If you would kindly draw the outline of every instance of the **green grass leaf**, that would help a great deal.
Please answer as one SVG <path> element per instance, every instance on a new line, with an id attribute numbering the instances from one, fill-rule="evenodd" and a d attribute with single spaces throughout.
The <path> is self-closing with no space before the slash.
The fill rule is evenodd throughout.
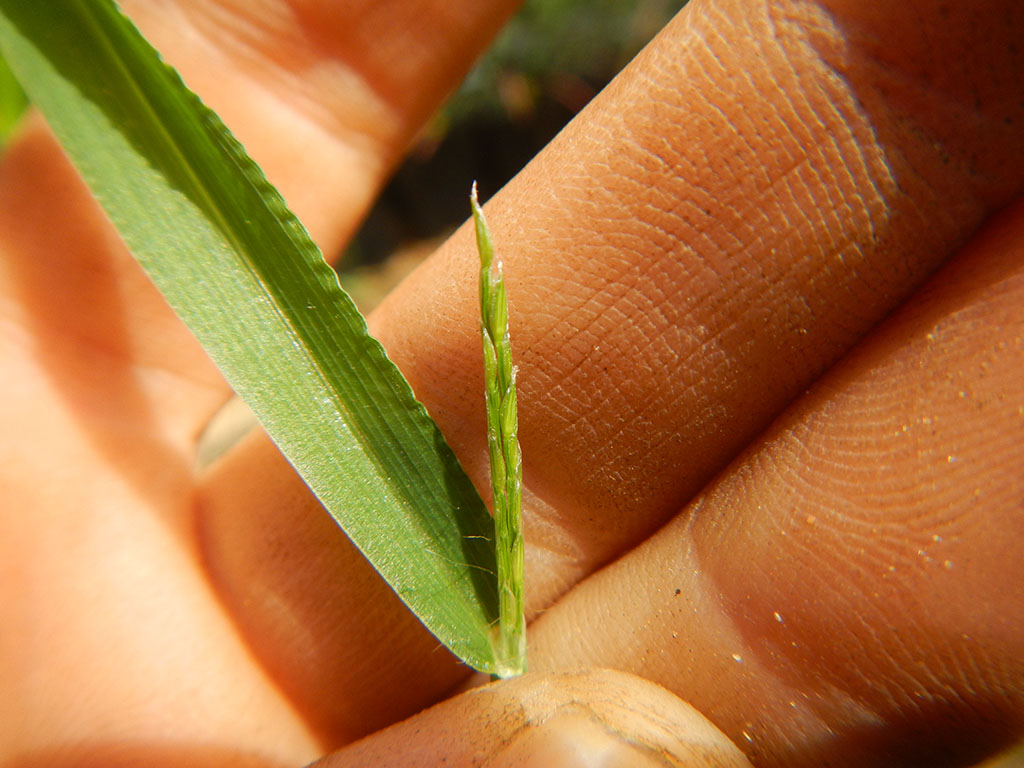
<path id="1" fill-rule="evenodd" d="M 24 93 L 5 60 L 0 57 L 0 143 L 4 142 L 18 122 L 27 107 L 27 100 Z"/>
<path id="2" fill-rule="evenodd" d="M 70 0 L 42 3 L 0 0 L 0 49 L 34 104 L 39 108 L 141 264 L 327 509 L 422 622 L 459 657 L 482 672 L 495 670 L 490 628 L 498 614 L 491 518 L 437 428 L 379 344 L 367 334 L 365 323 L 298 221 L 215 115 L 203 106 L 125 18 L 106 0 Z"/>

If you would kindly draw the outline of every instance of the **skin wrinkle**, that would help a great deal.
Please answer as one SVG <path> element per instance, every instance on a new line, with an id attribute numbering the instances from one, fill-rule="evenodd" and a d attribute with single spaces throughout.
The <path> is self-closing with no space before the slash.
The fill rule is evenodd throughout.
<path id="1" fill-rule="evenodd" d="M 858 535 L 851 527 L 864 529 L 863 540 L 877 545 L 880 535 L 879 524 L 898 535 L 905 529 L 905 521 L 885 523 L 879 514 L 864 514 L 878 505 L 891 504 L 894 491 L 903 495 L 902 490 L 893 487 L 864 499 L 864 506 L 858 506 L 847 501 L 851 492 L 858 491 L 871 478 L 859 477 L 844 481 L 841 477 L 843 466 L 856 465 L 859 458 L 865 466 L 877 465 L 862 451 L 840 451 L 835 448 L 835 441 L 830 441 L 824 455 L 831 458 L 814 462 L 822 468 L 812 474 L 801 470 L 806 464 L 795 461 L 793 456 L 787 456 L 771 463 L 797 468 L 780 477 L 781 488 L 792 499 L 802 499 L 810 507 L 827 508 L 831 505 L 840 504 L 836 511 L 844 528 L 841 543 L 847 543 L 847 548 L 852 549 L 855 542 L 849 541 L 850 537 Z M 919 481 L 907 473 L 902 473 L 905 490 L 913 492 L 911 498 L 916 499 L 924 498 Z M 877 455 L 885 455 L 880 447 Z M 829 480 L 822 486 L 822 478 Z M 831 479 L 840 476 L 839 480 Z"/>
<path id="2" fill-rule="evenodd" d="M 814 711 L 819 719 L 819 726 L 831 734 L 838 727 L 859 721 L 882 723 L 883 717 L 876 707 L 863 698 L 852 696 L 848 688 L 824 681 L 818 681 L 818 687 L 825 686 L 832 694 Z M 787 673 L 779 674 L 780 669 L 787 670 L 783 655 L 779 654 L 775 648 L 751 642 L 748 636 L 743 661 L 759 660 L 767 670 L 775 670 L 773 676 L 776 684 L 801 689 Z M 868 662 L 855 663 L 856 654 L 852 652 L 855 647 L 873 647 L 870 642 L 858 643 L 854 638 L 836 649 L 840 658 L 833 658 L 830 663 L 845 666 L 853 665 L 857 669 L 866 669 Z M 835 561 L 819 547 L 805 549 L 806 563 L 816 563 L 819 569 L 835 569 Z M 861 629 L 866 637 L 877 640 L 873 628 L 862 620 L 851 627 L 847 622 L 841 622 L 842 616 L 825 614 L 821 617 L 822 623 L 839 622 L 856 637 L 856 628 Z M 829 583 L 817 585 L 821 593 L 832 595 L 832 600 L 838 603 L 848 599 L 851 583 L 848 581 L 838 587 Z M 863 676 L 862 680 L 867 685 L 876 685 L 879 678 Z M 746 637 L 746 632 L 737 628 Z"/>
<path id="3" fill-rule="evenodd" d="M 613 443 L 613 440 L 603 443 L 606 445 Z M 619 301 L 623 301 L 623 296 L 624 295 L 620 294 L 621 298 L 617 300 Z M 652 306 L 656 306 L 656 303 L 652 305 Z M 627 297 L 624 298 L 628 298 L 628 295 Z M 651 282 L 654 283 L 654 281 Z M 612 307 L 614 306 L 613 304 Z"/>
<path id="4" fill-rule="evenodd" d="M 845 156 L 841 150 L 839 141 L 834 137 L 832 133 L 826 132 L 827 140 L 831 141 L 834 145 L 835 150 L 834 154 Z M 810 99 L 806 95 L 804 88 L 804 84 L 808 78 L 793 78 L 799 87 L 798 90 L 805 92 L 805 96 L 804 101 L 809 104 Z M 827 122 L 814 115 L 813 108 L 809 106 L 809 108 L 816 119 L 817 124 L 823 128 Z M 838 114 L 838 108 L 834 99 L 828 106 L 833 112 Z M 782 178 L 788 178 L 792 173 L 788 171 L 783 171 Z M 793 167 L 795 168 L 807 162 L 806 157 Z M 843 144 L 848 146 L 855 143 L 848 138 Z M 847 127 L 846 123 L 840 122 L 839 125 L 843 128 Z M 828 206 L 830 208 L 835 206 Z"/>
<path id="5" fill-rule="evenodd" d="M 655 300 L 650 307 L 650 313 L 633 310 L 619 311 L 619 303 L 628 302 L 632 299 L 627 291 L 619 291 L 617 299 L 598 318 L 597 322 L 607 322 L 614 325 L 616 315 L 625 318 L 638 316 L 645 317 L 649 315 L 665 320 L 663 313 L 658 308 L 659 301 Z M 592 474 L 599 475 L 607 471 L 608 465 L 615 460 L 618 449 L 617 438 L 622 435 L 621 430 L 619 434 L 603 442 L 593 457 L 590 469 Z M 663 410 L 666 405 L 662 397 L 656 397 L 651 399 L 646 407 L 642 407 L 634 413 L 634 420 L 652 422 L 647 416 L 647 412 Z M 691 343 L 683 363 L 698 351 Z M 662 304 L 669 304 L 673 297 L 661 292 Z M 635 279 L 657 285 L 657 279 L 645 280 L 641 273 Z M 641 377 L 645 374 L 654 374 L 653 368 L 648 368 L 645 372 L 642 367 L 638 372 Z M 674 329 L 670 327 L 670 331 L 674 330 L 676 335 L 683 337 L 689 336 L 681 329 Z M 630 399 L 636 399 L 632 393 L 626 391 L 621 394 Z M 580 414 L 576 424 L 585 420 L 585 414 Z M 601 339 L 605 334 L 598 332 L 593 335 Z M 630 350 L 619 350 L 621 357 Z M 672 345 L 672 349 L 678 349 L 680 345 Z M 651 290 L 657 297 L 658 289 Z M 666 436 L 664 440 L 671 440 L 672 436 Z M 655 444 L 656 449 L 664 446 Z M 630 381 L 625 382 L 628 386 Z"/>
<path id="6" fill-rule="evenodd" d="M 850 146 L 851 133 L 854 127 L 864 122 L 864 112 L 858 106 L 849 83 L 834 67 L 828 68 L 827 63 L 817 57 L 805 41 L 818 32 L 831 42 L 841 39 L 840 35 L 833 25 L 820 18 L 820 9 L 816 7 L 817 24 L 804 17 L 797 26 L 781 23 L 786 11 L 769 13 L 769 22 L 774 30 L 774 38 L 780 40 L 779 50 L 785 63 L 789 65 L 786 79 L 795 85 L 794 91 L 800 94 L 804 109 L 798 111 L 810 115 L 814 120 L 801 120 L 799 126 L 806 129 L 808 125 L 816 125 L 821 131 L 808 131 L 811 135 L 821 136 L 833 152 L 822 154 L 844 157 L 843 146 Z M 815 79 L 797 74 L 801 68 L 794 64 L 795 52 L 781 42 L 786 39 L 799 41 L 793 47 L 815 59 L 817 64 L 825 64 L 827 68 L 815 71 Z M 820 116 L 819 109 L 830 113 L 837 119 L 827 120 Z M 843 140 L 828 129 L 838 127 L 843 133 Z M 846 99 L 836 100 L 828 97 L 839 93 L 846 94 Z M 839 166 L 839 171 L 848 171 L 850 167 L 847 162 Z M 822 81 L 831 82 L 832 88 L 824 89 Z M 838 176 L 836 181 L 851 177 L 847 174 Z M 833 77 L 827 77 L 830 68 Z M 826 194 L 831 194 L 831 190 L 825 189 Z"/>
<path id="7" fill-rule="evenodd" d="M 837 206 L 831 198 L 832 191 L 827 184 L 820 183 L 811 187 L 823 189 L 830 202 L 823 209 L 834 212 L 833 221 L 837 224 L 849 218 L 840 215 L 844 206 L 851 212 L 863 213 L 868 226 L 867 241 L 878 240 L 878 229 L 870 210 L 885 210 L 885 196 L 881 189 L 893 188 L 894 180 L 882 157 L 874 163 L 866 163 L 866 152 L 877 154 L 878 140 L 868 125 L 864 111 L 846 80 L 835 67 L 831 67 L 833 78 L 822 78 L 833 83 L 832 98 L 823 95 L 825 102 L 821 108 L 831 112 L 837 120 L 824 120 L 818 113 L 816 105 L 820 100 L 812 97 L 808 89 L 822 92 L 821 82 L 816 79 L 797 76 L 791 53 L 784 59 L 789 65 L 790 80 L 796 87 L 788 90 L 797 92 L 803 95 L 804 112 L 809 113 L 821 130 L 812 133 L 823 136 L 832 146 L 832 155 L 841 159 L 828 164 L 835 181 L 848 181 L 837 186 L 844 191 L 843 205 Z M 809 20 L 803 17 L 795 29 L 791 29 L 792 23 L 772 18 L 777 39 L 793 38 L 800 40 L 811 37 L 815 31 L 828 31 L 824 36 L 831 42 L 841 38 L 834 26 L 820 18 L 820 9 L 814 8 L 817 23 L 808 28 Z M 857 189 L 853 168 L 861 169 L 861 177 L 870 181 L 868 188 Z M 853 243 L 840 240 L 835 247 L 835 253 L 840 254 Z M 843 138 L 825 127 L 838 128 Z M 862 203 L 855 209 L 851 204 L 854 199 Z M 845 99 L 834 98 L 837 93 L 845 94 Z M 804 119 L 797 122 L 802 127 L 809 123 Z M 863 199 L 868 193 L 871 197 L 870 203 Z M 828 62 L 822 57 L 820 61 L 828 67 Z M 784 45 L 779 48 L 784 51 L 790 50 Z M 859 161 L 851 163 L 851 155 Z M 789 174 L 784 172 L 781 178 L 788 178 Z M 881 178 L 872 171 L 881 171 Z"/>
<path id="8" fill-rule="evenodd" d="M 716 122 L 707 117 L 707 122 L 719 141 L 723 135 L 742 142 L 744 153 L 736 152 L 737 157 L 758 157 L 753 145 L 732 115 L 736 114 L 743 121 L 742 126 L 748 125 L 749 118 L 742 106 L 743 102 L 742 89 L 718 87 L 718 82 L 728 82 L 735 84 L 735 79 L 723 76 L 726 68 L 709 44 L 702 52 L 710 55 L 720 74 L 712 74 L 710 66 L 701 67 L 705 82 L 715 84 L 707 96 L 702 95 L 703 101 L 701 106 L 712 111 L 720 119 Z M 720 164 L 730 171 L 729 176 L 734 182 L 743 183 L 748 179 L 763 190 L 770 186 L 771 179 L 764 166 L 756 163 L 750 168 L 746 162 L 737 171 L 732 168 L 732 157 L 720 153 L 713 157 L 704 157 L 706 168 Z M 748 94 L 759 92 L 749 75 L 741 74 L 740 78 L 745 81 L 749 89 Z M 719 34 L 715 34 L 715 42 L 722 47 L 728 47 L 729 43 Z M 737 235 L 733 235 L 733 245 L 741 247 L 744 241 Z M 748 30 L 751 40 L 758 40 L 752 29 Z M 726 233 L 732 235 L 732 227 L 727 227 Z M 755 138 L 760 138 L 756 128 L 753 132 Z M 729 113 L 722 104 L 730 107 Z"/>

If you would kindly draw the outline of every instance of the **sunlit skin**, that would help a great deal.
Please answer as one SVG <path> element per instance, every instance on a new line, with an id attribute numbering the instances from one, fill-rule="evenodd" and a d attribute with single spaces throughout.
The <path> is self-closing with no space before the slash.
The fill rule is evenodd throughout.
<path id="1" fill-rule="evenodd" d="M 1024 583 L 1019 554 L 1024 524 L 1024 204 L 1014 204 L 1024 189 L 1024 5 L 1012 0 L 973 3 L 693 2 L 616 82 L 486 207 L 505 267 L 519 377 L 531 674 L 483 688 L 398 604 L 258 430 L 208 469 L 195 468 L 198 437 L 232 393 L 124 250 L 37 116 L 26 120 L 0 163 L 0 435 L 0 763 L 6 766 L 154 765 L 159 766 L 440 765 L 726 765 L 791 766 L 965 765 L 1024 736 Z M 410 141 L 511 12 L 513 2 L 132 2 L 124 9 L 238 135 L 329 254 L 340 250 Z M 473 231 L 465 226 L 372 314 L 370 325 L 439 423 L 479 489 L 488 488 Z"/>

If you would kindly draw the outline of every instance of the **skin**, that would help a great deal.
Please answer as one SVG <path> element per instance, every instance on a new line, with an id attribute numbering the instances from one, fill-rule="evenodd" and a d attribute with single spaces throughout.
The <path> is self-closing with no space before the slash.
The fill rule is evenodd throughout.
<path id="1" fill-rule="evenodd" d="M 966 765 L 1021 738 L 1024 720 L 1024 589 L 1017 544 L 1024 533 L 1024 203 L 1024 101 L 1024 8 L 1019 3 L 693 2 L 631 67 L 486 208 L 511 296 L 525 470 L 531 676 L 455 695 L 474 682 L 402 608 L 326 516 L 262 434 L 255 432 L 209 469 L 196 469 L 196 443 L 231 392 L 124 251 L 38 118 L 29 118 L 0 161 L 0 433 L 8 437 L 0 466 L 0 763 L 11 766 L 172 765 L 464 765 Z M 245 143 L 328 253 L 343 243 L 419 127 L 513 8 L 504 2 L 279 3 L 135 3 L 124 8 Z M 465 226 L 373 314 L 370 325 L 435 417 L 479 488 L 487 489 L 472 233 Z"/>

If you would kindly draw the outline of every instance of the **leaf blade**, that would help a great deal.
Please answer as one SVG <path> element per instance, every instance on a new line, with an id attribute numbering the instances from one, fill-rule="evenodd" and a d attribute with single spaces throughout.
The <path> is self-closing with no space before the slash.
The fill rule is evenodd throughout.
<path id="1" fill-rule="evenodd" d="M 67 0 L 56 5 L 0 0 L 0 48 L 144 268 L 335 519 L 424 623 L 464 661 L 486 672 L 494 666 L 488 628 L 498 614 L 490 516 L 438 430 L 377 342 L 302 227 L 245 152 L 109 2 Z"/>

